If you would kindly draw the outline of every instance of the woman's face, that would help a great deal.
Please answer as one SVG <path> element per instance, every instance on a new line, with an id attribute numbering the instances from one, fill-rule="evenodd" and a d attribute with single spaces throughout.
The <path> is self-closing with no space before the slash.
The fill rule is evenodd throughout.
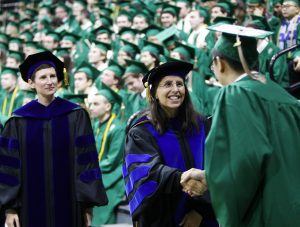
<path id="1" fill-rule="evenodd" d="M 158 101 L 163 110 L 167 112 L 169 116 L 174 116 L 177 112 L 178 108 L 180 107 L 184 100 L 185 96 L 185 92 L 186 92 L 183 79 L 181 77 L 177 76 L 166 76 L 162 78 L 162 79 L 159 83 L 156 91 L 155 98 L 159 100 Z"/>
<path id="2" fill-rule="evenodd" d="M 50 68 L 48 68 L 39 70 L 35 73 L 35 77 L 34 80 L 30 80 L 30 78 L 28 81 L 32 89 L 35 89 L 39 97 L 39 95 L 40 95 L 44 97 L 54 96 L 55 93 L 57 89 L 58 81 L 58 80 L 55 69 L 52 67 Z"/>

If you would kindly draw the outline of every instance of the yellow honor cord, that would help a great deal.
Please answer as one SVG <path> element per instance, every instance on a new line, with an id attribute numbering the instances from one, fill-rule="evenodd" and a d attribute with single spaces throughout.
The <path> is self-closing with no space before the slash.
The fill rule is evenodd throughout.
<path id="1" fill-rule="evenodd" d="M 98 161 L 101 161 L 103 155 L 106 142 L 108 133 L 108 131 L 111 125 L 113 120 L 115 119 L 116 115 L 117 114 L 113 113 L 112 114 L 109 120 L 105 129 L 104 134 L 102 141 L 101 147 L 98 157 Z M 99 131 L 97 129 L 97 135 Z"/>
<path id="2" fill-rule="evenodd" d="M 7 96 L 5 97 L 2 110 L 2 115 L 4 116 L 8 116 L 10 117 L 13 110 L 13 109 L 15 98 L 17 94 L 18 90 L 18 86 L 16 86 L 13 92 L 12 97 L 10 101 L 9 109 L 7 115 L 6 114 L 7 100 Z"/>
<path id="3" fill-rule="evenodd" d="M 66 68 L 63 69 L 64 81 L 64 86 L 68 86 L 69 85 L 69 81 L 68 74 Z"/>

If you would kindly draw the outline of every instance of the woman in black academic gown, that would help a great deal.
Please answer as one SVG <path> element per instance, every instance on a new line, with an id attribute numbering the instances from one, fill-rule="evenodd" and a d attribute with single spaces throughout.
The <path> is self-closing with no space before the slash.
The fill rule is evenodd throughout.
<path id="1" fill-rule="evenodd" d="M 50 52 L 47 51 L 28 56 L 26 60 L 19 66 L 23 80 L 29 83 L 32 88 L 37 92 L 37 99 L 16 110 L 6 124 L 0 139 L 0 204 L 6 212 L 6 225 L 11 226 L 34 227 L 81 227 L 89 225 L 91 208 L 96 205 L 98 206 L 105 205 L 107 201 L 98 164 L 96 147 L 88 113 L 80 106 L 55 96 L 58 82 L 64 79 L 64 64 Z"/>
<path id="2" fill-rule="evenodd" d="M 123 171 L 126 192 L 129 202 L 129 206 L 133 221 L 135 226 L 143 227 L 148 226 L 166 227 L 185 226 L 217 226 L 209 200 L 204 196 L 196 198 L 189 197 L 182 190 L 182 186 L 180 183 L 182 173 L 191 167 L 197 166 L 203 170 L 204 143 L 205 137 L 204 122 L 203 118 L 194 111 L 185 82 L 186 75 L 192 70 L 192 64 L 180 61 L 173 61 L 161 65 L 149 71 L 143 79 L 143 81 L 148 93 L 147 97 L 150 105 L 149 111 L 132 123 L 132 125 L 127 135 Z"/>

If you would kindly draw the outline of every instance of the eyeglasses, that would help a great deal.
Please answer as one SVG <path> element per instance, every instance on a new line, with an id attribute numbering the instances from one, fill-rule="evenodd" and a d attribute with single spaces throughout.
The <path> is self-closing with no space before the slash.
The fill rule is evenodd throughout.
<path id="1" fill-rule="evenodd" d="M 181 88 L 184 87 L 184 82 L 178 81 L 174 82 L 170 81 L 167 81 L 162 84 L 157 85 L 160 87 L 166 88 L 170 88 L 174 87 L 174 84 L 177 88 Z"/>
<path id="2" fill-rule="evenodd" d="M 281 6 L 283 8 L 299 7 L 296 5 L 290 4 L 286 4 Z"/>

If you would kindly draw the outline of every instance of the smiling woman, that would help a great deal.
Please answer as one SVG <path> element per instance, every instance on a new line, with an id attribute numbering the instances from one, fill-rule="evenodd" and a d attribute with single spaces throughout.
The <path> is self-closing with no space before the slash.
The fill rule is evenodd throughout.
<path id="1" fill-rule="evenodd" d="M 64 79 L 63 69 L 64 65 L 61 61 L 49 52 L 42 52 L 29 56 L 20 67 L 22 78 L 36 91 L 38 99 L 32 101 L 13 112 L 12 117 L 7 121 L 0 139 L 0 205 L 6 212 L 6 223 L 7 227 L 16 226 L 25 226 L 38 227 L 42 226 L 57 227 L 69 226 L 80 227 L 91 225 L 91 207 L 105 205 L 107 200 L 101 177 L 101 172 L 99 168 L 94 138 L 88 113 L 80 106 L 55 96 L 57 84 Z"/>
<path id="2" fill-rule="evenodd" d="M 123 171 L 123 175 L 125 182 L 125 188 L 133 221 L 135 226 L 157 226 L 172 227 L 181 225 L 186 226 L 208 226 L 212 227 L 217 226 L 209 201 L 202 197 L 197 199 L 189 198 L 182 191 L 182 186 L 180 183 L 182 173 L 191 167 L 203 169 L 204 142 L 205 138 L 204 126 L 204 122 L 201 116 L 194 111 L 185 82 L 187 75 L 192 69 L 193 65 L 189 63 L 180 61 L 173 61 L 161 65 L 151 70 L 144 76 L 143 81 L 146 88 L 150 109 L 142 116 L 134 122 L 129 130 L 126 140 Z"/>

